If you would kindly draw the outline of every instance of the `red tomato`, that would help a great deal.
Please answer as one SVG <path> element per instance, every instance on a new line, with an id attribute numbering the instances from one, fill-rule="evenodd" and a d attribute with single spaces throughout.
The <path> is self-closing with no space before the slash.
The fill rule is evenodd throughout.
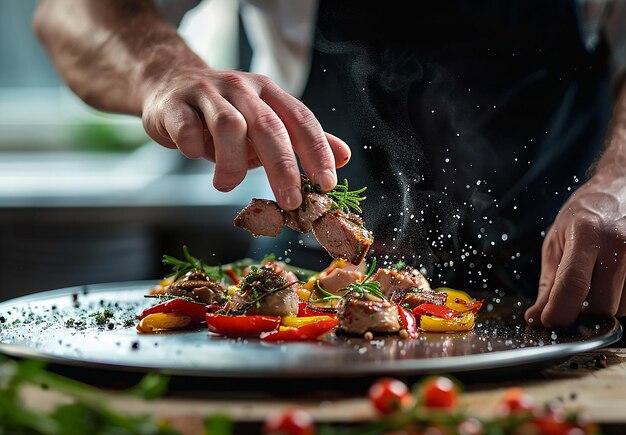
<path id="1" fill-rule="evenodd" d="M 500 413 L 506 417 L 512 413 L 528 413 L 533 411 L 534 407 L 534 399 L 522 388 L 509 388 L 504 394 L 500 404 Z"/>
<path id="2" fill-rule="evenodd" d="M 369 401 L 380 414 L 387 415 L 412 406 L 414 402 L 414 398 L 408 386 L 403 382 L 394 378 L 381 378 L 374 383 L 370 388 L 368 392 Z"/>
<path id="3" fill-rule="evenodd" d="M 263 435 L 313 435 L 316 433 L 313 419 L 309 413 L 301 409 L 288 409 L 277 414 L 270 416 L 266 421 L 263 428 Z"/>
<path id="4" fill-rule="evenodd" d="M 567 422 L 562 414 L 553 412 L 548 412 L 544 415 L 530 421 L 530 425 L 536 427 L 541 435 L 570 435 L 578 433 L 584 433 L 581 429 L 576 427 L 574 424 Z"/>
<path id="5" fill-rule="evenodd" d="M 456 407 L 459 393 L 457 385 L 449 378 L 442 376 L 435 376 L 424 381 L 422 387 L 421 393 L 422 397 L 422 403 L 424 407 L 431 408 L 452 409 Z"/>

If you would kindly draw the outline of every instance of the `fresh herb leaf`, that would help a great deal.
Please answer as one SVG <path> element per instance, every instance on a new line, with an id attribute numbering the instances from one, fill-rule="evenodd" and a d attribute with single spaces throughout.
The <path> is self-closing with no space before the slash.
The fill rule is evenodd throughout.
<path id="1" fill-rule="evenodd" d="M 366 187 L 352 191 L 349 190 L 348 182 L 345 178 L 343 184 L 339 184 L 332 190 L 326 194 L 331 199 L 333 203 L 330 210 L 341 210 L 345 212 L 353 211 L 357 213 L 362 213 L 359 203 L 367 198 L 360 195 L 368 188 Z"/>
<path id="2" fill-rule="evenodd" d="M 334 300 L 339 300 L 343 299 L 343 297 L 331 293 L 325 290 L 320 286 L 319 281 L 320 280 L 316 280 L 315 284 L 318 292 L 324 297 L 322 297 L 314 300 L 310 300 L 310 302 L 314 303 L 318 303 L 327 302 Z"/>
<path id="3" fill-rule="evenodd" d="M 208 276 L 212 281 L 222 281 L 227 277 L 221 265 L 215 266 L 209 266 L 201 260 L 195 257 L 190 254 L 186 245 L 183 246 L 184 261 L 165 254 L 162 261 L 164 265 L 172 266 L 173 272 L 167 277 L 173 277 L 174 282 L 179 279 L 189 272 L 198 271 L 202 272 Z"/>

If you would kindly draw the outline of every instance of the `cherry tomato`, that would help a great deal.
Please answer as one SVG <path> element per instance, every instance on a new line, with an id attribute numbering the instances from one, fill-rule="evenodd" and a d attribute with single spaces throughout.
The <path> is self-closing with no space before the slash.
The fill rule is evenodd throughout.
<path id="1" fill-rule="evenodd" d="M 266 421 L 263 428 L 263 435 L 314 435 L 316 432 L 313 420 L 309 413 L 301 409 L 288 409 L 277 414 L 270 416 Z"/>
<path id="2" fill-rule="evenodd" d="M 421 392 L 423 406 L 429 408 L 452 409 L 456 407 L 459 390 L 456 384 L 449 378 L 442 376 L 436 376 L 427 379 L 423 382 Z"/>
<path id="3" fill-rule="evenodd" d="M 500 413 L 506 417 L 512 413 L 529 413 L 533 411 L 535 403 L 533 397 L 526 392 L 523 388 L 510 388 L 505 391 L 500 404 Z"/>
<path id="4" fill-rule="evenodd" d="M 530 425 L 535 427 L 541 435 L 570 435 L 583 432 L 572 423 L 566 422 L 564 417 L 561 413 L 549 411 L 545 414 L 534 419 L 530 423 Z M 577 432 L 576 429 L 579 429 Z"/>
<path id="5" fill-rule="evenodd" d="M 371 403 L 380 414 L 387 415 L 412 406 L 414 402 L 414 398 L 408 386 L 403 382 L 394 378 L 381 378 L 374 383 L 370 388 L 368 392 L 368 397 Z"/>

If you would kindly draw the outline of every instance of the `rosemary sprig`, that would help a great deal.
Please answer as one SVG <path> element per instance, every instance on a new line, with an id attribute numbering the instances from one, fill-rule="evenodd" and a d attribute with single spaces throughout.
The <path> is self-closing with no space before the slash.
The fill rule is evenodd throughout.
<path id="1" fill-rule="evenodd" d="M 339 184 L 332 190 L 326 194 L 331 199 L 333 203 L 330 210 L 341 210 L 345 212 L 353 211 L 360 214 L 362 210 L 359 205 L 360 201 L 366 200 L 366 197 L 361 195 L 368 187 L 364 187 L 360 189 L 351 191 L 349 189 L 348 182 L 345 178 L 343 184 Z"/>
<path id="2" fill-rule="evenodd" d="M 173 271 L 168 277 L 173 276 L 174 282 L 189 272 L 198 271 L 205 273 L 211 280 L 218 281 L 222 281 L 226 276 L 221 265 L 215 266 L 209 266 L 199 259 L 194 257 L 190 254 L 186 245 L 183 246 L 184 261 L 165 254 L 162 261 L 164 265 L 172 266 Z"/>
<path id="3" fill-rule="evenodd" d="M 328 302 L 334 300 L 340 300 L 344 298 L 341 296 L 335 295 L 325 290 L 320 286 L 319 281 L 320 280 L 316 280 L 315 284 L 317 288 L 317 290 L 323 297 L 313 300 L 308 300 L 313 303 L 317 303 Z"/>
<path id="4" fill-rule="evenodd" d="M 376 269 L 376 258 L 373 258 L 372 262 L 363 280 L 353 283 L 349 285 L 341 291 L 346 291 L 346 295 L 354 292 L 358 293 L 360 297 L 364 297 L 366 293 L 370 293 L 374 296 L 384 300 L 386 300 L 385 296 L 380 290 L 380 283 L 377 281 L 370 281 L 370 279 L 374 273 Z"/>

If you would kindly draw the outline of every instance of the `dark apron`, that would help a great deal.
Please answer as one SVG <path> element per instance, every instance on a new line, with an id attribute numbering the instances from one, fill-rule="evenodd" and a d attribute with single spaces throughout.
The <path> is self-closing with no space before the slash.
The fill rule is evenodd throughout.
<path id="1" fill-rule="evenodd" d="M 393 262 L 400 259 L 424 268 L 433 285 L 446 285 L 471 289 L 486 287 L 503 291 L 521 290 L 531 295 L 536 289 L 540 267 L 542 235 L 570 193 L 585 180 L 585 172 L 600 148 L 610 112 L 604 43 L 593 54 L 586 51 L 579 38 L 574 1 L 527 0 L 411 2 L 366 2 L 321 0 L 311 76 L 302 100 L 312 109 L 326 130 L 343 138 L 353 148 L 353 161 L 339 172 L 340 179 L 347 178 L 353 187 L 368 186 L 363 216 L 376 241 L 370 255 Z M 257 252 L 272 250 L 310 268 L 328 264 L 329 258 L 323 251 L 302 248 L 295 233 L 286 229 L 281 239 L 256 246 Z"/>

